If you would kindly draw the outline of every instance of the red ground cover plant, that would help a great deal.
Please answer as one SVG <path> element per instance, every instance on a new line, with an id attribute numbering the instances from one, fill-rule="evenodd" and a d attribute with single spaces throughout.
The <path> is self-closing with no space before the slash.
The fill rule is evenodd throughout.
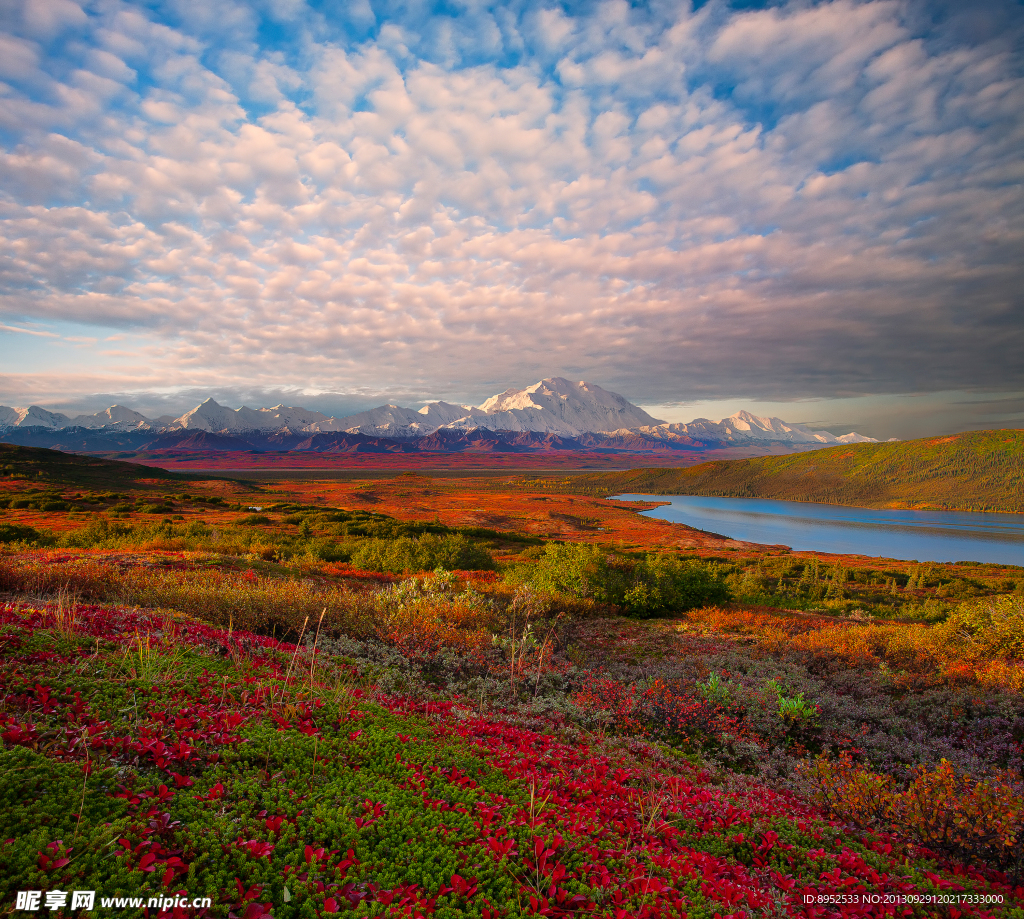
<path id="1" fill-rule="evenodd" d="M 369 585 L 384 585 L 394 583 L 401 580 L 401 576 L 384 572 L 366 571 L 355 568 L 347 563 L 327 563 L 321 566 L 320 571 L 324 574 L 365 583 Z"/>
<path id="2" fill-rule="evenodd" d="M 3 902 L 25 887 L 211 893 L 210 914 L 230 917 L 352 915 L 512 917 L 516 915 L 751 919 L 755 916 L 1012 916 L 1008 903 L 1021 896 L 998 872 L 954 866 L 918 846 L 829 820 L 813 805 L 749 779 L 721 785 L 708 771 L 639 740 L 600 740 L 561 718 L 510 711 L 482 715 L 467 703 L 383 694 L 353 682 L 351 665 L 275 639 L 180 618 L 103 605 L 75 606 L 61 622 L 56 608 L 0 604 L 1 750 L 0 791 L 10 826 L 0 852 Z M 678 711 L 702 731 L 730 714 L 725 706 L 706 706 L 694 716 L 696 700 L 656 683 L 648 701 Z M 937 907 L 933 899 L 955 894 L 983 900 Z M 613 704 L 627 716 L 636 701 L 620 695 Z M 596 682 L 591 693 L 614 692 Z"/>

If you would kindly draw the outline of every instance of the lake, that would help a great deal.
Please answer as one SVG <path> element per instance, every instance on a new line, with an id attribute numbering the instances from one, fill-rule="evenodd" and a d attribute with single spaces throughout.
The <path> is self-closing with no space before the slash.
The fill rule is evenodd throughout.
<path id="1" fill-rule="evenodd" d="M 1024 515 L 988 513 L 937 511 L 885 510 L 776 500 L 663 495 L 629 495 L 617 495 L 618 500 L 655 500 L 672 502 L 644 514 L 747 542 L 786 545 L 792 549 L 886 557 L 895 559 L 942 562 L 969 560 L 1001 564 L 1024 565 Z"/>

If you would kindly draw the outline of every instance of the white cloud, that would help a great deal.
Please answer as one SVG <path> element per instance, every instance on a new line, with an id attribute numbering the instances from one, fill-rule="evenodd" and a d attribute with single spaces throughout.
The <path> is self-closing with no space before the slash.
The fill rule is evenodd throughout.
<path id="1" fill-rule="evenodd" d="M 38 49 L 34 43 L 9 35 L 0 34 L 0 75 L 7 79 L 24 79 L 32 76 L 36 73 L 39 58 Z"/>
<path id="2" fill-rule="evenodd" d="M 381 18 L 376 38 L 350 43 L 321 37 L 326 25 L 299 3 L 272 8 L 290 36 L 280 48 L 256 44 L 259 7 L 178 3 L 162 23 L 140 6 L 112 4 L 73 24 L 82 42 L 61 56 L 38 50 L 39 25 L 1 37 L 13 87 L 0 101 L 0 115 L 17 142 L 0 155 L 0 312 L 11 329 L 27 318 L 137 331 L 137 360 L 113 362 L 103 391 L 135 387 L 133 373 L 154 387 L 244 379 L 263 386 L 310 386 L 337 392 L 356 385 L 443 391 L 455 371 L 468 386 L 572 372 L 655 399 L 726 390 L 785 396 L 1022 384 L 1021 245 L 1024 234 L 1024 87 L 1013 54 L 997 42 L 979 45 L 914 32 L 899 3 L 838 1 L 735 13 L 711 4 L 668 21 L 610 2 L 577 19 L 544 7 L 424 21 Z"/>
<path id="3" fill-rule="evenodd" d="M 86 57 L 91 70 L 98 74 L 123 83 L 133 83 L 137 76 L 136 71 L 128 66 L 122 59 L 107 51 L 99 48 L 92 48 Z"/>
<path id="4" fill-rule="evenodd" d="M 0 330 L 9 332 L 25 334 L 38 337 L 53 338 L 59 337 L 55 333 L 44 331 L 23 328 L 4 324 L 0 324 Z"/>
<path id="5" fill-rule="evenodd" d="M 22 15 L 24 26 L 30 34 L 46 39 L 51 39 L 67 29 L 79 28 L 86 24 L 87 18 L 80 5 L 68 0 L 24 0 L 22 7 Z"/>

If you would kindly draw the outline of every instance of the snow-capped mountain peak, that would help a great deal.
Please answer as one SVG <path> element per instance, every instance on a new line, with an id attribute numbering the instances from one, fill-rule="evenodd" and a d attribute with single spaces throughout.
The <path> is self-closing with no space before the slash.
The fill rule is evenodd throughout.
<path id="1" fill-rule="evenodd" d="M 542 380 L 522 390 L 509 389 L 485 401 L 479 408 L 489 417 L 481 420 L 478 426 L 496 430 L 532 430 L 573 436 L 587 432 L 610 432 L 621 429 L 662 423 L 621 396 L 584 381 L 574 383 L 559 376 Z"/>
<path id="2" fill-rule="evenodd" d="M 750 436 L 768 440 L 806 443 L 814 441 L 825 444 L 876 442 L 875 440 L 853 432 L 838 437 L 826 431 L 813 431 L 803 425 L 787 423 L 776 417 L 767 418 L 756 416 L 742 409 L 728 418 L 722 420 L 720 424 L 746 433 Z"/>
<path id="3" fill-rule="evenodd" d="M 813 437 L 812 432 L 800 425 L 793 425 L 774 417 L 765 417 L 757 416 L 745 410 L 741 410 L 726 418 L 722 419 L 719 424 L 737 433 L 742 432 L 752 437 L 779 440 L 802 440 L 804 436 Z"/>
<path id="4" fill-rule="evenodd" d="M 11 427 L 40 427 L 54 429 L 59 429 L 70 425 L 70 420 L 67 415 L 59 412 L 52 412 L 36 405 L 25 408 L 15 408 L 0 406 L 0 424 Z"/>
<path id="5" fill-rule="evenodd" d="M 407 440 L 449 430 L 453 435 L 477 429 L 505 432 L 530 432 L 575 437 L 586 434 L 640 434 L 670 443 L 693 445 L 745 445 L 767 442 L 812 446 L 873 441 L 854 432 L 840 437 L 777 419 L 761 417 L 744 410 L 718 422 L 700 418 L 686 424 L 661 422 L 620 395 L 591 383 L 552 376 L 522 389 L 509 388 L 477 406 L 435 401 L 417 410 L 389 404 L 341 418 L 298 407 L 281 405 L 253 410 L 245 406 L 233 410 L 209 398 L 175 419 L 163 417 L 154 421 L 124 406 L 115 405 L 103 411 L 73 418 L 35 406 L 19 409 L 0 406 L 0 428 L 36 427 L 56 430 L 73 426 L 114 431 L 151 430 L 155 432 L 198 431 L 224 435 L 346 433 Z"/>
<path id="6" fill-rule="evenodd" d="M 211 432 L 230 431 L 238 430 L 237 422 L 238 416 L 235 411 L 221 406 L 211 396 L 194 408 L 177 418 L 169 427 L 190 430 L 199 430 Z"/>
<path id="7" fill-rule="evenodd" d="M 729 425 L 738 430 L 751 430 L 768 431 L 774 433 L 788 433 L 794 428 L 777 418 L 756 416 L 745 410 L 741 410 L 726 418 L 721 420 L 720 424 Z"/>
<path id="8" fill-rule="evenodd" d="M 260 430 L 287 430 L 293 432 L 310 432 L 337 431 L 341 430 L 337 423 L 337 419 L 317 411 L 298 407 L 291 407 L 282 404 L 269 408 L 262 408 L 257 411 L 261 415 L 260 424 Z"/>
<path id="9" fill-rule="evenodd" d="M 105 410 L 89 415 L 79 415 L 72 420 L 71 424 L 78 427 L 93 428 L 114 428 L 123 430 L 145 428 L 153 426 L 153 422 L 145 416 L 133 410 L 121 405 L 116 404 Z"/>
<path id="10" fill-rule="evenodd" d="M 717 422 L 701 418 L 688 423 L 676 423 L 641 427 L 640 432 L 669 442 L 682 439 L 707 444 L 746 445 L 760 443 L 786 443 L 800 445 L 833 445 L 845 443 L 878 442 L 855 432 L 838 437 L 826 431 L 813 431 L 802 425 L 789 423 L 775 417 L 762 417 L 742 410 Z"/>

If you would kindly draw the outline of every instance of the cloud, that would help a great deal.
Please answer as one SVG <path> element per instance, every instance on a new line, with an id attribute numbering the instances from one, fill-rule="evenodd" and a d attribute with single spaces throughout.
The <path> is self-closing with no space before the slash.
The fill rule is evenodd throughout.
<path id="1" fill-rule="evenodd" d="M 80 6 L 70 0 L 25 0 L 21 10 L 23 26 L 28 33 L 45 39 L 51 39 L 68 29 L 79 28 L 86 24 L 88 18 Z"/>
<path id="2" fill-rule="evenodd" d="M 769 400 L 902 392 L 1024 389 L 1024 266 L 1024 87 L 1018 52 L 1024 13 L 1000 7 L 999 29 L 982 24 L 966 39 L 959 18 L 928 17 L 916 2 L 794 3 L 753 10 L 600 4 L 576 14 L 539 2 L 434 15 L 415 5 L 311 9 L 300 3 L 146 5 L 112 1 L 84 12 L 68 0 L 41 13 L 33 6 L 2 35 L 0 118 L 11 141 L 0 153 L 0 318 L 8 325 L 69 321 L 96 327 L 97 338 L 131 332 L 134 352 L 110 361 L 108 376 L 85 374 L 99 393 L 190 387 L 403 392 L 471 399 L 555 373 L 588 378 L 648 402 L 747 395 Z M 39 392 L 71 369 L 61 363 L 6 383 Z"/>
<path id="3" fill-rule="evenodd" d="M 39 337 L 54 338 L 58 337 L 55 333 L 44 331 L 23 328 L 2 324 L 0 328 L 2 331 L 26 334 Z"/>

